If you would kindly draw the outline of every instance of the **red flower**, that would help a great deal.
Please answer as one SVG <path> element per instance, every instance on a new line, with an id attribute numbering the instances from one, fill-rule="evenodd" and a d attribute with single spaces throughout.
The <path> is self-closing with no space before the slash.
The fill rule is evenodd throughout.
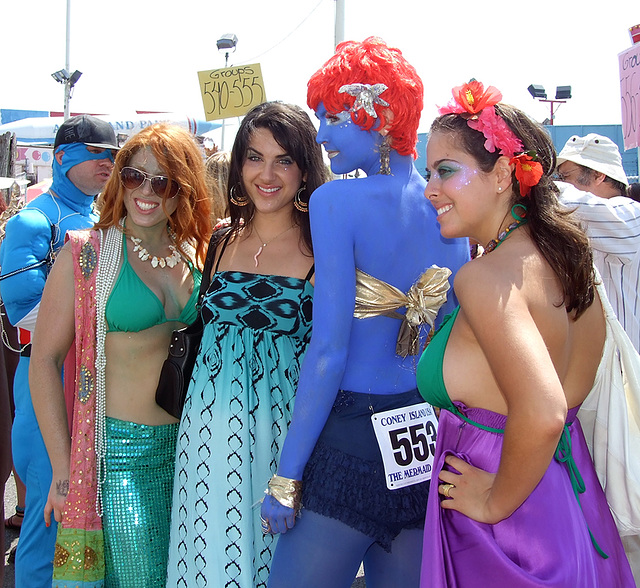
<path id="1" fill-rule="evenodd" d="M 533 159 L 530 153 L 525 152 L 510 159 L 510 163 L 515 165 L 515 174 L 520 186 L 520 193 L 522 197 L 527 197 L 530 193 L 532 187 L 538 184 L 543 174 L 543 169 L 541 164 L 537 161 Z"/>
<path id="2" fill-rule="evenodd" d="M 503 98 L 500 92 L 497 88 L 490 86 L 485 90 L 482 83 L 474 79 L 466 84 L 456 87 L 452 90 L 454 101 L 459 105 L 467 112 L 473 115 L 478 113 L 488 106 L 493 106 L 499 102 Z"/>

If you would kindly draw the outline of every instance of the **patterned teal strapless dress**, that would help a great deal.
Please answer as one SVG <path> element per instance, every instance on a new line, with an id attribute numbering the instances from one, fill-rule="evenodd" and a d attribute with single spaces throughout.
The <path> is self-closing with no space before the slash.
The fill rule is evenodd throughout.
<path id="1" fill-rule="evenodd" d="M 205 297 L 203 306 L 204 332 L 185 405 L 178 435 L 167 587 L 195 588 L 201 586 L 250 588 L 266 585 L 276 541 L 275 537 L 261 534 L 260 503 L 269 479 L 276 472 L 279 456 L 291 419 L 300 366 L 311 335 L 313 288 L 308 280 L 237 272 L 222 271 L 215 274 Z"/>

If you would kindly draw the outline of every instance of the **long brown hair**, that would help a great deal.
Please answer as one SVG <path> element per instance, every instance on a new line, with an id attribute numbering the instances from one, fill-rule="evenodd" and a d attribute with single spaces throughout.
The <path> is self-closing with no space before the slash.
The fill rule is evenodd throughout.
<path id="1" fill-rule="evenodd" d="M 532 239 L 560 280 L 565 297 L 564 302 L 568 313 L 575 311 L 574 318 L 578 318 L 593 302 L 595 287 L 592 252 L 587 237 L 570 210 L 562 206 L 558 199 L 558 189 L 551 177 L 556 165 L 555 147 L 545 129 L 517 108 L 502 103 L 495 105 L 495 111 L 506 123 L 523 144 L 525 151 L 535 151 L 544 173 L 540 180 L 527 197 L 521 197 L 515 170 L 512 175 L 513 195 L 512 204 L 526 206 L 528 225 Z M 456 114 L 446 114 L 436 118 L 431 127 L 431 131 L 455 136 L 460 147 L 475 159 L 480 169 L 486 173 L 492 171 L 501 153 L 497 150 L 492 153 L 485 149 L 485 136 L 479 131 L 470 128 L 465 118 Z"/>
<path id="2" fill-rule="evenodd" d="M 208 240 L 212 230 L 211 213 L 211 204 L 205 177 L 204 158 L 193 137 L 185 130 L 177 126 L 164 123 L 159 123 L 147 127 L 129 139 L 117 154 L 113 172 L 100 199 L 100 219 L 95 228 L 104 229 L 117 225 L 126 214 L 124 203 L 125 189 L 120 180 L 120 171 L 127 166 L 135 153 L 142 149 L 149 148 L 165 174 L 180 185 L 177 210 L 169 217 L 168 223 L 174 234 L 177 246 L 187 241 L 196 248 L 196 262 L 199 268 L 203 268 Z M 162 207 L 166 214 L 165 200 L 162 199 Z"/>

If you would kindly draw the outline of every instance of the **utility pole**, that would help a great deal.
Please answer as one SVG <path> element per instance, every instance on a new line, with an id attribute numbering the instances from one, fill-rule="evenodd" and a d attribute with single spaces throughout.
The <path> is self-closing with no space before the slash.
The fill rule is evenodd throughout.
<path id="1" fill-rule="evenodd" d="M 70 4 L 71 0 L 67 0 L 66 19 L 66 47 L 65 70 L 70 73 Z M 69 107 L 71 88 L 70 80 L 67 80 L 64 85 L 64 119 L 65 121 L 70 117 Z"/>
<path id="2" fill-rule="evenodd" d="M 344 27 L 345 13 L 345 4 L 346 0 L 336 0 L 335 25 L 335 46 L 344 41 L 345 39 Z"/>

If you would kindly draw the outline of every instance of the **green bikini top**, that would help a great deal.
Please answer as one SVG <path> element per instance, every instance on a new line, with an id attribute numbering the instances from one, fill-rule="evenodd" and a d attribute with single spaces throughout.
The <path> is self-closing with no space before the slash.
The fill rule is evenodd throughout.
<path id="1" fill-rule="evenodd" d="M 128 261 L 126 243 L 126 237 L 123 233 L 123 261 L 121 269 L 107 302 L 105 309 L 105 318 L 109 332 L 139 332 L 157 325 L 173 321 L 177 321 L 186 324 L 190 324 L 197 318 L 197 311 L 196 306 L 202 274 L 189 262 L 189 266 L 194 282 L 194 286 L 192 294 L 178 318 L 167 318 L 163 305 L 156 295 L 142 280 L 136 273 Z"/>
<path id="2" fill-rule="evenodd" d="M 453 325 L 460 309 L 459 305 L 454 311 L 445 316 L 440 327 L 436 332 L 419 360 L 416 373 L 418 389 L 425 401 L 440 408 L 445 408 L 457 413 L 457 409 L 449 397 L 444 383 L 443 372 L 443 363 L 444 355 Z"/>
<path id="3" fill-rule="evenodd" d="M 443 374 L 443 361 L 446 348 L 453 326 L 460 310 L 460 305 L 444 318 L 442 323 L 425 350 L 418 363 L 416 374 L 419 392 L 425 401 L 439 408 L 448 410 L 456 415 L 466 422 L 481 429 L 502 434 L 504 430 L 487 426 L 472 420 L 455 405 L 449 396 L 445 386 Z"/>

